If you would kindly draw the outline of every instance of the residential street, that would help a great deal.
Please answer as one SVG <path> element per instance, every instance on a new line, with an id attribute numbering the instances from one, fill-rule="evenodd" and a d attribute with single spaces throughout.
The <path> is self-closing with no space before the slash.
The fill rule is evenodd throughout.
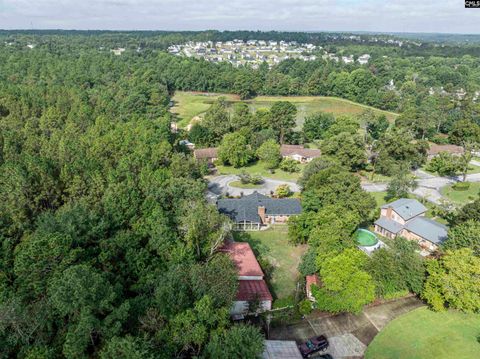
<path id="1" fill-rule="evenodd" d="M 299 185 L 293 182 L 276 180 L 267 178 L 264 178 L 264 182 L 261 187 L 252 189 L 246 189 L 229 186 L 229 182 L 238 181 L 239 177 L 235 175 L 222 175 L 218 176 L 209 178 L 208 191 L 207 196 L 209 200 L 215 200 L 219 195 L 228 193 L 231 196 L 240 196 L 243 192 L 243 195 L 247 195 L 251 194 L 256 191 L 262 194 L 269 195 L 273 191 L 280 185 L 285 184 L 289 185 L 291 191 L 296 192 L 300 191 Z"/>
<path id="2" fill-rule="evenodd" d="M 436 204 L 443 205 L 443 197 L 441 193 L 441 188 L 450 184 L 463 180 L 462 176 L 448 177 L 442 177 L 431 174 L 421 170 L 417 170 L 412 173 L 417 177 L 418 187 L 412 192 L 416 195 Z M 368 192 L 384 192 L 387 188 L 387 184 L 383 183 L 378 183 L 362 182 L 362 188 Z M 480 172 L 475 174 L 467 174 L 466 180 L 470 182 L 480 182 Z"/>

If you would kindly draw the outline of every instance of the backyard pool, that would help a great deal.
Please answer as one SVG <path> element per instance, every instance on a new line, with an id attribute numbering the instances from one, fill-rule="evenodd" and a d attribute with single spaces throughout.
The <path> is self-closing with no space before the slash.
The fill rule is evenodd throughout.
<path id="1" fill-rule="evenodd" d="M 375 246 L 378 242 L 378 240 L 375 234 L 368 230 L 364 229 L 358 229 L 355 233 L 355 238 L 358 244 L 359 245 L 365 247 Z"/>

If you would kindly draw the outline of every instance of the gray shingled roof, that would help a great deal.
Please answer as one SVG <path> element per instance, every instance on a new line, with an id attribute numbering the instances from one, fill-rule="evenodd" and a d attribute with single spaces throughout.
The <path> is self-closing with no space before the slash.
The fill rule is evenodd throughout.
<path id="1" fill-rule="evenodd" d="M 431 242 L 435 244 L 439 244 L 447 239 L 447 228 L 446 226 L 426 217 L 418 217 L 407 223 L 406 222 L 405 228 L 410 231 L 419 236 L 426 239 Z"/>
<path id="2" fill-rule="evenodd" d="M 252 194 L 238 199 L 220 199 L 217 203 L 217 207 L 220 213 L 227 215 L 236 222 L 242 222 L 244 221 L 256 223 L 260 223 L 261 221 L 258 215 L 258 207 L 264 206 L 267 215 L 291 215 L 300 214 L 302 210 L 300 202 L 298 199 L 273 199 L 258 193 L 257 191 Z"/>
<path id="3" fill-rule="evenodd" d="M 401 231 L 404 227 L 403 225 L 395 221 L 389 219 L 385 217 L 380 217 L 379 219 L 375 221 L 375 224 L 381 227 L 394 234 L 396 234 Z"/>
<path id="4" fill-rule="evenodd" d="M 385 209 L 390 207 L 397 213 L 406 221 L 410 220 L 410 219 L 415 217 L 424 212 L 428 209 L 417 200 L 413 199 L 402 198 L 391 203 L 386 204 L 381 207 Z"/>

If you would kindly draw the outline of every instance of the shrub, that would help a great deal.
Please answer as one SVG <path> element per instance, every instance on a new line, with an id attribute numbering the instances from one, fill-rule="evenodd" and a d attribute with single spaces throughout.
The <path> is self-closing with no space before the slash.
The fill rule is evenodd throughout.
<path id="1" fill-rule="evenodd" d="M 298 306 L 299 313 L 302 315 L 307 315 L 311 313 L 312 309 L 312 303 L 307 299 L 305 299 L 300 302 Z"/>
<path id="2" fill-rule="evenodd" d="M 285 184 L 283 185 L 281 185 L 276 188 L 275 194 L 278 198 L 282 198 L 290 196 L 292 193 L 292 192 L 289 186 Z"/>
<path id="3" fill-rule="evenodd" d="M 299 167 L 297 162 L 296 161 L 292 159 L 287 158 L 283 160 L 282 161 L 279 168 L 286 172 L 291 172 L 289 173 L 297 172 L 299 171 Z"/>
<path id="4" fill-rule="evenodd" d="M 238 175 L 242 184 L 247 184 L 251 182 L 251 176 L 247 172 L 243 171 Z"/>
<path id="5" fill-rule="evenodd" d="M 251 175 L 250 178 L 250 183 L 253 184 L 259 184 L 263 183 L 264 180 L 263 179 L 260 175 L 254 174 L 256 175 Z"/>
<path id="6" fill-rule="evenodd" d="M 470 182 L 457 182 L 452 186 L 452 190 L 453 189 L 457 191 L 467 191 L 470 187 Z"/>

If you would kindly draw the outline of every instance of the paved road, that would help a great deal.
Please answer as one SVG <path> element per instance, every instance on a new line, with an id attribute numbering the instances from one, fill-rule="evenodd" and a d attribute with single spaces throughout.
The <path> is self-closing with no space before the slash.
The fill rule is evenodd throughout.
<path id="1" fill-rule="evenodd" d="M 299 192 L 300 188 L 297 184 L 293 182 L 276 180 L 268 178 L 264 178 L 264 182 L 261 187 L 253 189 L 245 189 L 233 187 L 228 184 L 231 182 L 239 180 L 239 177 L 235 175 L 222 175 L 219 176 L 208 178 L 209 182 L 208 187 L 208 191 L 207 196 L 209 200 L 213 200 L 220 195 L 228 193 L 231 196 L 240 196 L 243 192 L 243 195 L 248 195 L 256 191 L 262 194 L 269 195 L 273 191 L 280 185 L 285 184 L 289 185 L 290 189 L 294 192 Z"/>
<path id="2" fill-rule="evenodd" d="M 445 205 L 445 200 L 441 193 L 441 188 L 443 187 L 463 180 L 462 176 L 446 177 L 442 177 L 431 174 L 421 170 L 417 170 L 413 172 L 417 179 L 416 181 L 418 186 L 412 193 L 413 193 L 431 202 L 441 205 Z M 386 190 L 387 184 L 365 182 L 361 184 L 363 189 L 368 192 L 382 192 Z M 470 182 L 480 182 L 480 172 L 475 174 L 467 174 L 466 180 Z"/>
<path id="3" fill-rule="evenodd" d="M 326 335 L 330 343 L 329 353 L 336 359 L 345 358 L 362 358 L 367 347 L 380 330 L 384 328 L 389 322 L 399 316 L 424 305 L 421 301 L 414 297 L 410 297 L 374 306 L 366 307 L 360 315 L 346 314 L 331 315 L 323 313 L 310 315 L 304 320 L 270 329 L 270 334 L 268 339 L 277 340 L 294 340 L 300 343 L 311 337 L 322 334 Z"/>

